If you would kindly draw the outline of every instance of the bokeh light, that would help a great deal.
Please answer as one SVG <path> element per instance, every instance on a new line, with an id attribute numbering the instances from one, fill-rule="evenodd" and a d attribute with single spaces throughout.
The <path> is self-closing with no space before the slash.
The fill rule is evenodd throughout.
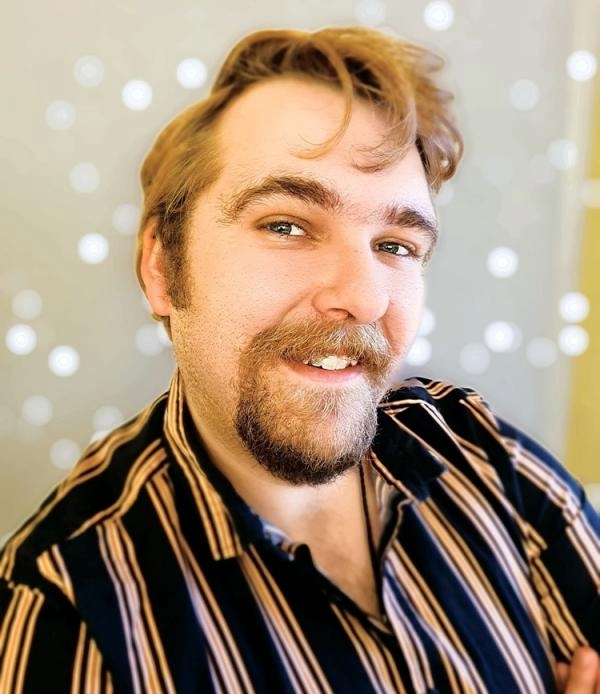
<path id="1" fill-rule="evenodd" d="M 147 109 L 152 102 L 153 94 L 153 90 L 149 83 L 143 80 L 135 79 L 127 82 L 124 86 L 121 94 L 124 105 L 128 108 L 135 111 L 141 111 Z"/>
<path id="2" fill-rule="evenodd" d="M 164 345 L 160 337 L 158 325 L 157 323 L 142 325 L 136 332 L 135 339 L 135 344 L 139 352 L 147 356 L 156 356 L 164 349 Z"/>
<path id="3" fill-rule="evenodd" d="M 556 362 L 558 355 L 558 350 L 555 342 L 545 337 L 537 337 L 529 341 L 526 347 L 526 356 L 529 363 L 533 366 L 540 369 L 550 367 Z"/>
<path id="4" fill-rule="evenodd" d="M 589 315 L 590 306 L 588 298 L 583 294 L 579 292 L 568 292 L 561 297 L 559 301 L 559 313 L 563 320 L 570 323 L 577 323 L 583 321 Z"/>
<path id="5" fill-rule="evenodd" d="M 479 343 L 469 343 L 462 348 L 459 355 L 459 362 L 461 367 L 466 373 L 474 375 L 481 375 L 487 371 L 491 362 L 491 355 L 488 349 L 483 345 Z"/>
<path id="6" fill-rule="evenodd" d="M 205 84 L 207 77 L 207 68 L 204 62 L 196 58 L 188 58 L 183 60 L 177 65 L 176 74 L 177 81 L 185 88 L 190 89 L 195 89 L 199 88 Z"/>
<path id="7" fill-rule="evenodd" d="M 363 25 L 373 27 L 378 26 L 384 22 L 386 17 L 386 6 L 384 0 L 360 0 L 356 3 L 355 10 L 355 15 L 358 22 Z"/>
<path id="8" fill-rule="evenodd" d="M 46 397 L 42 395 L 32 395 L 25 400 L 22 405 L 21 412 L 23 419 L 28 423 L 35 426 L 44 426 L 51 421 L 53 414 L 53 406 L 50 400 Z"/>
<path id="9" fill-rule="evenodd" d="M 436 320 L 435 315 L 429 307 L 425 307 L 423 312 L 419 329 L 418 334 L 424 337 L 428 336 L 434 331 L 436 324 Z"/>
<path id="10" fill-rule="evenodd" d="M 35 331 L 31 326 L 24 324 L 17 324 L 8 329 L 5 338 L 5 344 L 9 351 L 16 355 L 27 355 L 33 352 L 37 345 L 37 335 Z"/>
<path id="11" fill-rule="evenodd" d="M 513 83 L 509 90 L 509 99 L 512 106 L 516 109 L 522 111 L 527 111 L 531 110 L 538 104 L 540 94 L 539 87 L 533 81 L 526 79 L 520 79 Z"/>
<path id="12" fill-rule="evenodd" d="M 575 143 L 566 139 L 557 139 L 550 143 L 547 150 L 547 156 L 552 165 L 557 169 L 563 171 L 573 168 L 577 162 L 578 158 L 578 150 Z"/>
<path id="13" fill-rule="evenodd" d="M 106 431 L 113 429 L 121 424 L 124 420 L 124 416 L 120 409 L 114 406 L 102 406 L 96 410 L 93 416 L 93 427 L 95 430 Z"/>
<path id="14" fill-rule="evenodd" d="M 50 449 L 50 460 L 54 466 L 62 470 L 70 470 L 77 461 L 81 453 L 81 449 L 75 441 L 66 438 L 62 438 L 54 442 Z"/>
<path id="15" fill-rule="evenodd" d="M 64 100 L 54 100 L 46 108 L 45 116 L 47 125 L 54 130 L 68 130 L 75 124 L 76 118 L 76 110 L 72 103 Z"/>
<path id="16" fill-rule="evenodd" d="M 53 349 L 48 356 L 48 364 L 51 372 L 60 377 L 68 377 L 73 375 L 78 371 L 80 363 L 80 358 L 78 353 L 73 347 L 66 345 L 60 345 Z"/>
<path id="17" fill-rule="evenodd" d="M 103 81 L 105 73 L 104 65 L 101 59 L 94 55 L 84 55 L 77 60 L 74 66 L 74 78 L 79 85 L 86 87 L 93 87 L 97 86 Z"/>
<path id="18" fill-rule="evenodd" d="M 514 351 L 520 346 L 520 329 L 515 325 L 505 321 L 494 321 L 485 328 L 484 339 L 485 343 L 491 351 L 499 353 L 505 353 Z"/>
<path id="19" fill-rule="evenodd" d="M 493 249 L 487 256 L 487 269 L 494 277 L 501 278 L 507 278 L 511 277 L 517 272 L 519 265 L 519 259 L 518 255 L 512 248 L 501 246 Z"/>
<path id="20" fill-rule="evenodd" d="M 96 233 L 90 233 L 85 235 L 79 240 L 77 248 L 80 259 L 87 264 L 98 264 L 104 261 L 107 257 L 109 253 L 109 244 L 107 240 L 103 235 Z"/>
<path id="21" fill-rule="evenodd" d="M 406 363 L 411 366 L 421 366 L 430 361 L 432 354 L 432 346 L 429 340 L 424 337 L 417 337 L 413 343 L 405 359 Z"/>
<path id="22" fill-rule="evenodd" d="M 131 235 L 137 233 L 140 217 L 140 209 L 137 205 L 125 203 L 118 206 L 114 211 L 112 217 L 112 223 L 115 230 L 124 235 Z"/>
<path id="23" fill-rule="evenodd" d="M 444 31 L 450 28 L 454 21 L 454 10 L 451 4 L 444 0 L 435 0 L 426 5 L 423 16 L 426 26 L 435 31 Z"/>
<path id="24" fill-rule="evenodd" d="M 32 320 L 38 317 L 41 313 L 43 308 L 43 304 L 41 296 L 37 291 L 30 289 L 23 289 L 13 296 L 12 303 L 12 309 L 14 314 L 18 317 L 24 320 Z"/>
<path id="25" fill-rule="evenodd" d="M 559 333 L 558 340 L 559 348 L 565 355 L 574 357 L 582 355 L 588 348 L 589 344 L 589 335 L 585 329 L 578 325 L 570 325 L 561 329 Z"/>
<path id="26" fill-rule="evenodd" d="M 567 73 L 573 80 L 582 82 L 591 80 L 595 75 L 597 71 L 597 60 L 594 54 L 586 50 L 577 50 L 569 55 L 566 64 Z"/>

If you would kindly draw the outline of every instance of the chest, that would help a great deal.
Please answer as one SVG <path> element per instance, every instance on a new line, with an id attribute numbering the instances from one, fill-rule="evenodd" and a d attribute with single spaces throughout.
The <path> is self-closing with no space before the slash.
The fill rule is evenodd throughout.
<path id="1" fill-rule="evenodd" d="M 406 513 L 382 560 L 381 600 L 386 614 L 383 620 L 372 619 L 350 592 L 365 585 L 345 580 L 344 569 L 351 570 L 353 561 L 340 562 L 337 583 L 317 569 L 306 545 L 282 548 L 268 543 L 250 547 L 239 558 L 217 562 L 180 561 L 164 556 L 162 575 L 136 604 L 141 612 L 124 630 L 131 642 L 128 652 L 135 662 L 124 665 L 121 653 L 114 652 L 114 662 L 141 673 L 156 671 L 155 653 L 163 652 L 161 667 L 167 667 L 176 692 L 215 691 L 240 692 L 333 694 L 339 692 L 429 694 L 494 694 L 498 692 L 537 694 L 552 691 L 552 675 L 543 614 L 524 565 L 514 547 L 509 558 L 499 536 L 489 543 L 484 533 L 466 535 L 466 527 L 456 527 L 456 519 L 439 519 L 435 508 L 423 507 Z M 170 596 L 168 610 L 145 616 L 158 592 Z M 116 650 L 117 641 L 107 636 L 105 650 Z M 134 600 L 136 587 L 129 585 L 127 594 Z"/>

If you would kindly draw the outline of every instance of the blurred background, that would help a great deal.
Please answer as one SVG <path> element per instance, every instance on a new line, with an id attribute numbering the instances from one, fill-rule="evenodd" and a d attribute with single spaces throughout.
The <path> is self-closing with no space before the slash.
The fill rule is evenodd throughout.
<path id="1" fill-rule="evenodd" d="M 446 379 L 478 389 L 500 414 L 531 433 L 563 460 L 583 480 L 592 499 L 600 506 L 599 426 L 600 342 L 600 3 L 596 0 L 505 0 L 501 3 L 482 0 L 222 0 L 216 3 L 199 0 L 50 0 L 36 3 L 9 3 L 3 10 L 0 65 L 3 100 L 0 121 L 0 543 L 67 472 L 90 441 L 134 414 L 168 386 L 173 364 L 167 336 L 152 319 L 134 278 L 132 261 L 140 202 L 137 174 L 142 158 L 162 125 L 188 104 L 204 95 L 228 49 L 244 34 L 258 28 L 288 26 L 300 28 L 355 24 L 379 27 L 435 49 L 448 60 L 443 82 L 457 94 L 456 108 L 466 141 L 466 154 L 458 176 L 437 197 L 443 237 L 429 269 L 429 292 L 422 327 L 403 372 Z"/>

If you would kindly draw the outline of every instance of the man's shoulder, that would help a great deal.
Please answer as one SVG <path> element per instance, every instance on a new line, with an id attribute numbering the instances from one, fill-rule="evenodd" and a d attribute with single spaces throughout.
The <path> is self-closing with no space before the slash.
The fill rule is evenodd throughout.
<path id="1" fill-rule="evenodd" d="M 471 418 L 475 416 L 482 416 L 490 423 L 494 423 L 496 420 L 489 406 L 480 393 L 470 387 L 460 386 L 441 380 L 436 380 L 424 377 L 412 377 L 404 380 L 387 393 L 379 406 L 382 411 L 390 414 L 397 415 L 409 410 L 415 410 L 427 413 L 431 416 L 440 416 L 454 420 L 458 418 Z"/>
<path id="2" fill-rule="evenodd" d="M 40 558 L 53 547 L 57 547 L 83 535 L 96 532 L 98 527 L 112 519 L 123 517 L 135 506 L 150 480 L 169 464 L 170 452 L 164 438 L 163 427 L 166 399 L 165 394 L 132 419 L 89 446 L 68 475 L 50 494 L 35 513 L 26 521 L 7 543 L 0 557 L 0 577 L 17 582 L 27 577 L 18 573 L 30 574 L 36 567 Z"/>

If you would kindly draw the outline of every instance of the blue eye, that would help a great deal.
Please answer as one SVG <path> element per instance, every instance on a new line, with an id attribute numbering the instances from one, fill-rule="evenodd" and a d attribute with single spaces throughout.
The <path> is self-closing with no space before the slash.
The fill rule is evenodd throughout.
<path id="1" fill-rule="evenodd" d="M 405 245 L 397 242 L 385 241 L 377 244 L 377 249 L 386 253 L 402 257 L 410 256 L 415 254 Z"/>
<path id="2" fill-rule="evenodd" d="M 264 228 L 272 232 L 281 236 L 305 236 L 305 231 L 298 225 L 292 222 L 282 220 L 278 221 L 270 222 L 264 225 Z"/>

